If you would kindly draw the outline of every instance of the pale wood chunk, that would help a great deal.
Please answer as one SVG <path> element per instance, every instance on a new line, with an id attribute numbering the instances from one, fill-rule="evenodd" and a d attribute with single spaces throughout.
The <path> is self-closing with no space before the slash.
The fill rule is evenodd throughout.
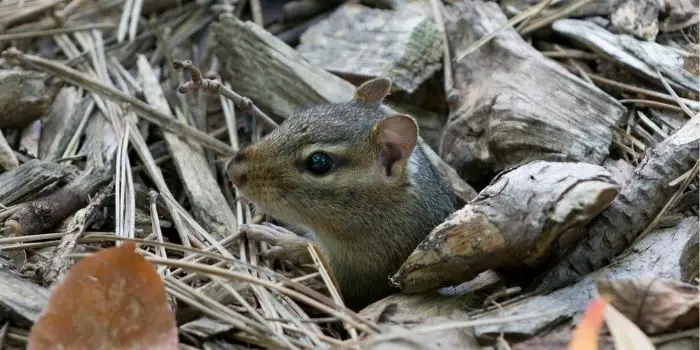
<path id="1" fill-rule="evenodd" d="M 61 158 L 66 147 L 72 138 L 80 123 L 81 113 L 79 113 L 80 100 L 76 87 L 65 87 L 60 90 L 49 109 L 47 117 L 43 121 L 43 126 L 41 136 L 39 142 L 39 158 L 49 160 L 55 160 Z"/>
<path id="2" fill-rule="evenodd" d="M 163 131 L 164 137 L 167 143 L 191 205 L 193 214 L 205 229 L 209 230 L 215 238 L 220 240 L 235 233 L 237 225 L 237 220 L 231 209 L 226 204 L 226 200 L 213 174 L 200 145 L 189 143 L 172 132 Z M 170 109 L 157 78 L 145 56 L 139 54 L 137 61 L 139 73 L 143 81 L 145 97 L 149 104 L 155 106 L 163 113 L 170 114 Z"/>
<path id="3" fill-rule="evenodd" d="M 0 169 L 6 170 L 10 170 L 15 168 L 19 166 L 19 161 L 15 155 L 14 151 L 8 143 L 2 131 L 0 131 Z"/>
<path id="4" fill-rule="evenodd" d="M 573 19 L 562 19 L 555 21 L 552 25 L 552 29 L 558 33 L 587 46 L 592 50 L 608 57 L 613 61 L 623 65 L 649 81 L 663 87 L 658 80 L 657 70 L 661 72 L 671 85 L 675 88 L 697 93 L 700 82 L 697 76 L 686 70 L 686 65 L 691 65 L 685 61 L 693 59 L 693 55 L 652 42 L 641 41 L 624 34 L 619 35 L 613 34 L 601 27 L 591 22 Z M 696 110 L 700 110 L 700 104 L 695 100 L 693 106 Z"/>
<path id="5" fill-rule="evenodd" d="M 414 293 L 457 284 L 470 280 L 488 269 L 519 267 L 535 267 L 561 248 L 574 242 L 581 236 L 583 227 L 612 201 L 618 192 L 619 186 L 613 179 L 613 175 L 603 167 L 594 164 L 535 161 L 501 174 L 471 202 L 448 218 L 444 223 L 435 228 L 409 257 L 392 279 L 405 293 Z"/>
<path id="6" fill-rule="evenodd" d="M 14 70 L 0 70 L 0 128 L 7 128 L 20 129 L 28 125 L 45 114 L 52 99 L 51 89 L 46 86 L 47 75 L 39 72 L 13 69 Z"/>
<path id="7" fill-rule="evenodd" d="M 491 41 L 453 65 L 455 101 L 443 134 L 440 156 L 472 185 L 485 185 L 492 176 L 504 169 L 534 159 L 561 159 L 601 164 L 608 156 L 613 127 L 623 120 L 625 108 L 613 98 L 594 86 L 574 76 L 557 63 L 545 57 L 522 39 L 512 28 L 506 28 Z M 507 18 L 494 2 L 468 1 L 448 6 L 446 10 L 446 28 L 452 52 L 461 52 L 478 39 L 491 33 L 507 22 Z"/>
<path id="8" fill-rule="evenodd" d="M 444 41 L 440 30 L 431 18 L 423 1 L 402 3 L 396 10 L 387 10 L 375 9 L 355 4 L 349 4 L 339 7 L 331 16 L 308 29 L 300 38 L 300 43 L 296 50 L 312 63 L 340 76 L 372 78 L 382 76 L 392 79 L 394 86 L 411 94 L 425 81 L 441 68 Z"/>
<path id="9" fill-rule="evenodd" d="M 612 25 L 616 32 L 628 34 L 647 41 L 654 41 L 659 32 L 659 15 L 662 9 L 663 0 L 613 0 L 610 7 L 612 11 L 610 15 Z"/>
<path id="10" fill-rule="evenodd" d="M 15 326 L 30 327 L 39 317 L 41 312 L 48 301 L 50 294 L 49 290 L 27 279 L 21 277 L 17 274 L 4 267 L 0 268 L 0 295 L 0 317 L 5 320 L 9 319 Z"/>

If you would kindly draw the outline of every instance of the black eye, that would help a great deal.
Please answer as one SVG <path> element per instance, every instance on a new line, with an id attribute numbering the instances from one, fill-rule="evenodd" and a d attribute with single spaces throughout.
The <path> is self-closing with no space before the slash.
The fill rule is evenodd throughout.
<path id="1" fill-rule="evenodd" d="M 322 175 L 328 173 L 332 169 L 333 165 L 333 161 L 331 157 L 327 154 L 321 151 L 317 151 L 308 156 L 305 162 L 305 166 L 308 171 L 317 175 Z"/>

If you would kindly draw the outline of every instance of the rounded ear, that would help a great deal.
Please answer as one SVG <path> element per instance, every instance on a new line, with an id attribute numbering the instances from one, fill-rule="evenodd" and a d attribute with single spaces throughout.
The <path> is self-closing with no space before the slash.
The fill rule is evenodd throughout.
<path id="1" fill-rule="evenodd" d="M 377 122 L 374 131 L 376 138 L 380 143 L 380 158 L 382 166 L 386 169 L 387 176 L 392 176 L 396 174 L 399 168 L 405 165 L 412 153 L 417 143 L 418 133 L 418 127 L 416 122 L 412 117 L 402 114 L 398 114 L 386 118 Z"/>
<path id="2" fill-rule="evenodd" d="M 355 91 L 353 99 L 362 101 L 371 104 L 381 104 L 386 96 L 388 95 L 391 89 L 392 83 L 389 78 L 379 77 L 368 81 L 359 86 Z"/>

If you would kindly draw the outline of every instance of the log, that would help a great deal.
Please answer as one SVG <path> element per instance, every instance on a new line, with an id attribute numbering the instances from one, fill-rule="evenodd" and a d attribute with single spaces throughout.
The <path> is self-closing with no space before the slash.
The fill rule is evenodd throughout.
<path id="1" fill-rule="evenodd" d="M 628 35 L 615 35 L 594 23 L 587 21 L 572 19 L 559 19 L 552 24 L 552 30 L 572 40 L 579 42 L 594 51 L 628 68 L 639 76 L 662 87 L 658 78 L 657 69 L 669 80 L 670 85 L 676 89 L 682 89 L 692 93 L 697 93 L 700 79 L 685 68 L 692 65 L 693 53 L 686 53 L 652 42 L 640 41 Z M 696 110 L 700 110 L 700 102 L 685 100 Z"/>
<path id="2" fill-rule="evenodd" d="M 342 77 L 349 79 L 360 77 L 367 79 L 381 76 L 390 78 L 394 83 L 394 87 L 411 94 L 425 81 L 432 76 L 442 67 L 443 41 L 442 33 L 430 16 L 430 9 L 425 1 L 402 3 L 394 10 L 381 10 L 355 4 L 347 4 L 340 7 L 326 19 L 308 29 L 301 37 L 297 51 L 313 64 Z"/>
<path id="3" fill-rule="evenodd" d="M 561 287 L 580 279 L 588 273 L 606 265 L 610 260 L 629 246 L 655 217 L 677 190 L 677 188 L 668 184 L 692 168 L 698 160 L 700 133 L 700 116 L 695 116 L 682 128 L 662 142 L 649 149 L 631 179 L 624 186 L 613 203 L 588 225 L 586 237 L 568 251 L 564 258 L 551 268 L 544 276 L 537 290 L 549 290 Z"/>
<path id="4" fill-rule="evenodd" d="M 545 57 L 526 42 L 511 28 L 506 28 L 492 40 L 452 66 L 455 79 L 455 100 L 443 134 L 440 156 L 450 165 L 471 185 L 480 188 L 487 184 L 488 180 L 502 170 L 534 159 L 558 159 L 602 164 L 608 155 L 612 137 L 612 127 L 622 121 L 625 109 L 620 103 L 594 86 L 574 76 L 557 63 Z M 508 21 L 496 3 L 479 1 L 459 1 L 446 8 L 446 28 L 451 52 L 461 52 L 478 39 L 491 33 Z"/>
<path id="5" fill-rule="evenodd" d="M 555 252 L 581 237 L 583 227 L 615 198 L 619 188 L 610 172 L 601 166 L 584 163 L 563 163 L 535 161 L 500 175 L 472 201 L 433 230 L 405 261 L 391 280 L 405 293 L 423 292 L 468 281 L 488 269 L 535 267 Z"/>

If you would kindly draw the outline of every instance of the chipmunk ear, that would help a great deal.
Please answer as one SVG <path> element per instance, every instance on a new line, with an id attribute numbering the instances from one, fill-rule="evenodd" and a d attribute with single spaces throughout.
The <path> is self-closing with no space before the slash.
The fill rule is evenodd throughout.
<path id="1" fill-rule="evenodd" d="M 416 121 L 410 116 L 401 114 L 397 114 L 378 121 L 373 130 L 375 138 L 380 143 L 380 159 L 381 165 L 385 168 L 387 177 L 396 175 L 400 168 L 405 166 L 417 143 L 418 131 L 418 127 Z"/>
<path id="2" fill-rule="evenodd" d="M 392 84 L 390 78 L 380 77 L 368 81 L 359 86 L 355 91 L 353 99 L 362 101 L 371 104 L 381 104 L 386 96 L 389 94 Z"/>

